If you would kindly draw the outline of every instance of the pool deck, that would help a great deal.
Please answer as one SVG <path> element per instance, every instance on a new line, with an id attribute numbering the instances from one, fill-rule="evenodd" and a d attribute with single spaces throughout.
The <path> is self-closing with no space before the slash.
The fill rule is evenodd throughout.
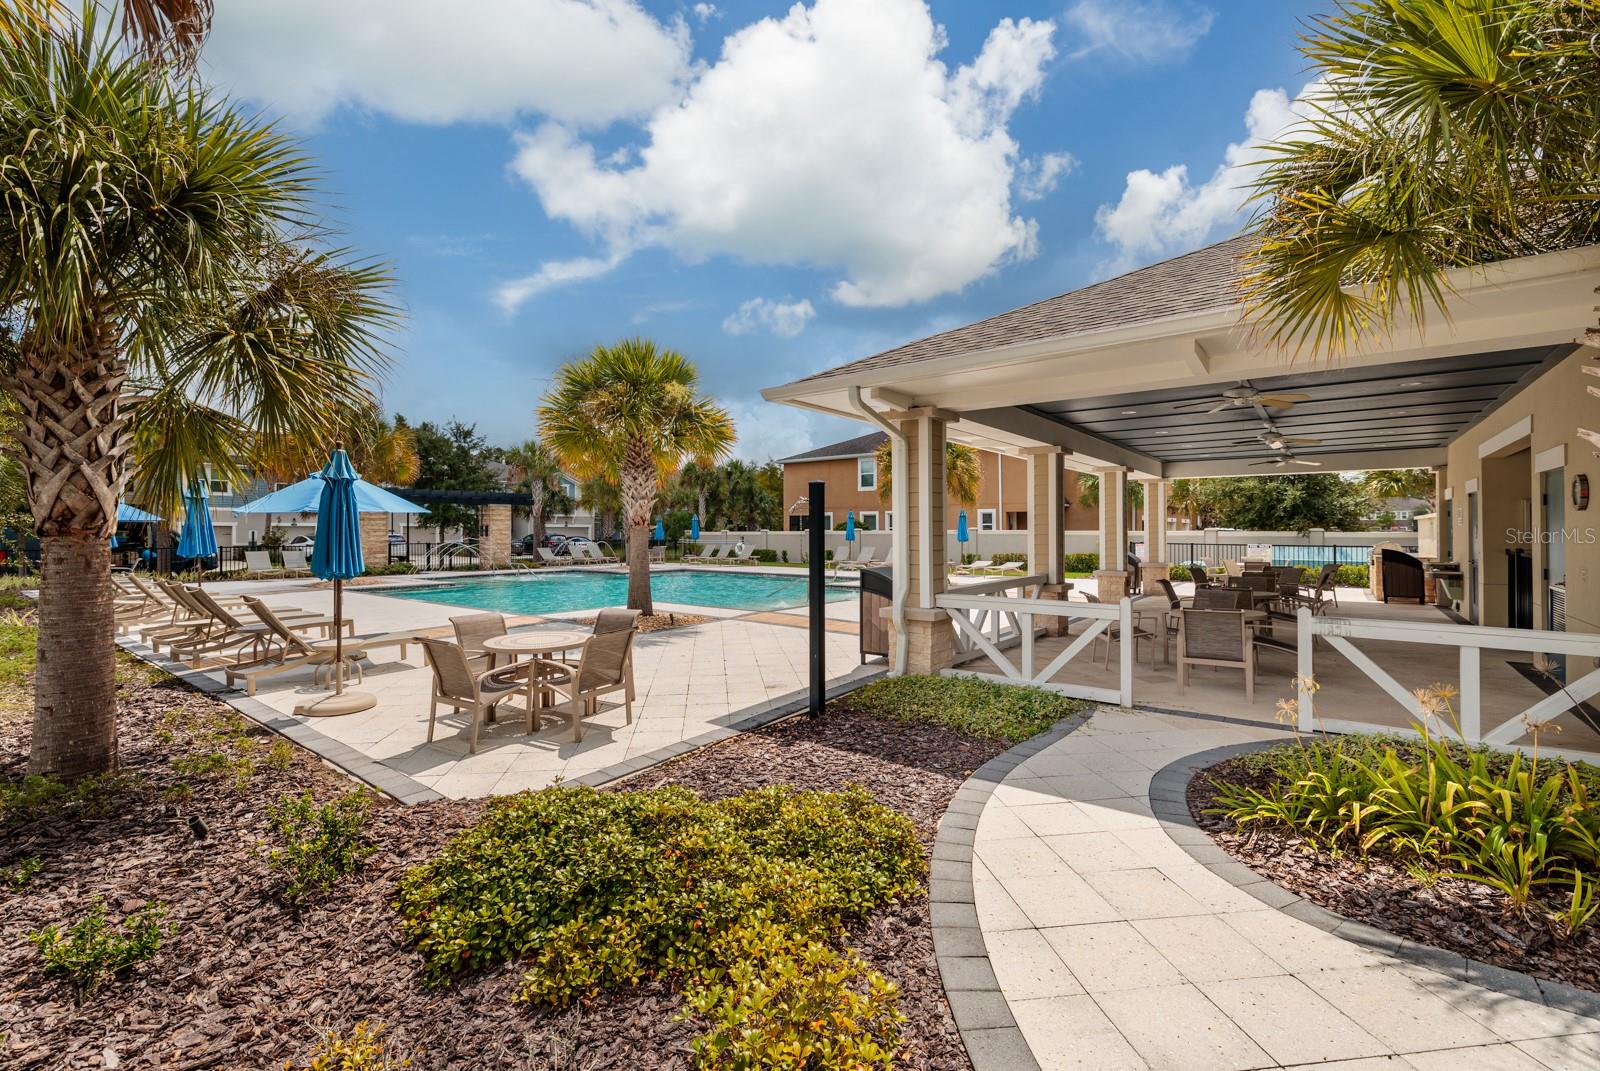
<path id="1" fill-rule="evenodd" d="M 546 717 L 537 733 L 527 734 L 525 716 L 512 700 L 498 721 L 480 727 L 478 754 L 468 755 L 466 715 L 440 709 L 433 743 L 426 741 L 431 674 L 417 645 L 401 661 L 397 647 L 376 651 L 358 688 L 379 699 L 373 710 L 337 718 L 295 718 L 293 707 L 326 691 L 314 686 L 308 669 L 263 679 L 252 704 L 237 690 L 223 695 L 260 720 L 290 721 L 302 727 L 296 739 L 325 752 L 325 757 L 351 769 L 346 748 L 377 765 L 382 786 L 412 800 L 437 794 L 458 799 L 504 794 L 582 778 L 592 782 L 625 772 L 622 768 L 734 732 L 803 703 L 808 671 L 806 611 L 743 611 L 657 602 L 657 613 L 679 612 L 713 618 L 709 623 L 639 635 L 634 658 L 637 693 L 632 724 L 627 724 L 622 703 L 603 701 L 598 715 L 584 719 L 585 739 L 574 744 L 564 720 Z M 381 584 L 345 588 L 345 611 L 360 636 L 414 630 L 451 636 L 450 617 L 480 609 L 378 595 Z M 854 599 L 828 604 L 827 665 L 832 686 L 880 667 L 860 665 Z M 331 614 L 332 592 L 312 581 L 207 583 L 213 594 L 258 593 L 271 605 Z M 562 627 L 563 620 L 594 616 L 592 609 L 536 617 L 512 615 L 512 630 Z M 216 687 L 224 682 L 223 666 L 200 666 Z M 803 578 L 793 569 L 758 571 Z M 409 587 L 418 577 L 395 578 Z"/>

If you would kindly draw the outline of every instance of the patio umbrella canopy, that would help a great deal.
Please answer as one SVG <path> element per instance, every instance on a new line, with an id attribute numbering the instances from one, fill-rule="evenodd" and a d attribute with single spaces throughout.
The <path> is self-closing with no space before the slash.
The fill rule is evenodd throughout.
<path id="1" fill-rule="evenodd" d="M 183 494 L 185 518 L 175 552 L 177 558 L 199 560 L 203 567 L 205 559 L 217 557 L 218 549 L 209 509 L 208 492 L 203 480 L 195 477 Z"/>
<path id="2" fill-rule="evenodd" d="M 664 524 L 662 519 L 658 517 L 655 525 L 654 534 L 654 539 L 658 542 L 665 542 L 666 534 Z"/>
<path id="3" fill-rule="evenodd" d="M 958 543 L 963 544 L 969 540 L 969 536 L 968 519 L 966 510 L 962 509 L 958 515 L 958 520 L 956 536 Z"/>
<path id="4" fill-rule="evenodd" d="M 159 523 L 163 518 L 126 503 L 118 503 L 117 518 L 118 523 Z"/>
<path id="5" fill-rule="evenodd" d="M 235 514 L 256 513 L 319 513 L 323 497 L 324 481 L 323 473 L 316 473 L 303 480 L 236 508 Z M 426 513 L 426 509 L 368 482 L 356 477 L 351 485 L 358 513 Z"/>
<path id="6" fill-rule="evenodd" d="M 694 541 L 699 541 L 701 534 L 701 523 L 698 514 L 691 517 L 690 532 L 690 539 Z"/>
<path id="7" fill-rule="evenodd" d="M 847 513 L 846 529 L 844 538 L 848 542 L 853 542 L 856 538 L 856 525 L 853 509 Z"/>

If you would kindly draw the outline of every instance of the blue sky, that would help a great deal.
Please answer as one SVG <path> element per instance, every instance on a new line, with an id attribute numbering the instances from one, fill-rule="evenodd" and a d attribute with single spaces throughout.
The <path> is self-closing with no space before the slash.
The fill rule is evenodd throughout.
<path id="1" fill-rule="evenodd" d="M 893 0 L 818 0 L 804 5 L 728 0 L 713 5 L 612 0 L 478 0 L 448 13 L 420 0 L 232 0 L 220 5 L 204 63 L 208 77 L 302 133 L 323 170 L 330 217 L 357 249 L 392 262 L 407 315 L 384 402 L 413 420 L 461 418 L 503 445 L 534 435 L 533 410 L 559 364 L 599 343 L 639 333 L 686 353 L 740 424 L 739 454 L 760 460 L 859 432 L 858 426 L 763 403 L 758 389 L 1084 284 L 1225 235 L 1238 226 L 1239 185 L 1248 175 L 1251 142 L 1284 129 L 1306 78 L 1294 41 L 1299 20 L 1327 7 L 1276 0 L 1075 0 L 1053 3 Z"/>

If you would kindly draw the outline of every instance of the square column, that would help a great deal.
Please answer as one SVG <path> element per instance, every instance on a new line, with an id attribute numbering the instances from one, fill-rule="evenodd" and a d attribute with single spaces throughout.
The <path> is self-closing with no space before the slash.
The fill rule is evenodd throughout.
<path id="1" fill-rule="evenodd" d="M 1167 531 L 1167 485 L 1164 480 L 1156 479 L 1141 480 L 1144 491 L 1146 540 L 1147 544 L 1146 560 L 1141 567 L 1143 586 L 1147 592 L 1156 580 L 1171 579 L 1171 563 L 1168 556 Z"/>
<path id="2" fill-rule="evenodd" d="M 389 515 L 381 513 L 360 513 L 359 522 L 362 552 L 365 567 L 369 570 L 386 566 L 389 561 Z"/>
<path id="3" fill-rule="evenodd" d="M 1098 596 L 1102 602 L 1117 602 L 1128 593 L 1127 554 L 1128 536 L 1126 470 L 1122 468 L 1104 468 L 1095 470 L 1099 480 L 1099 502 L 1100 532 L 1099 547 L 1100 569 L 1095 575 L 1098 587 Z"/>
<path id="4" fill-rule="evenodd" d="M 1063 451 L 1056 447 L 1046 446 L 1029 448 L 1023 451 L 1028 463 L 1029 500 L 1029 573 L 1045 575 L 1046 585 L 1060 585 L 1064 580 Z"/>
<path id="5" fill-rule="evenodd" d="M 480 542 L 480 557 L 485 565 L 500 567 L 509 565 L 512 554 L 512 540 L 511 536 L 512 506 L 503 504 L 493 504 L 483 507 L 483 530 Z"/>
<path id="6" fill-rule="evenodd" d="M 946 425 L 953 414 L 940 410 L 919 408 L 891 414 L 906 441 L 906 516 L 895 516 L 896 538 L 906 538 L 909 562 L 908 576 L 894 576 L 895 585 L 905 585 L 905 620 L 907 635 L 907 663 L 899 669 L 906 673 L 934 674 L 954 663 L 954 636 L 947 612 L 935 605 L 947 585 L 946 534 Z"/>

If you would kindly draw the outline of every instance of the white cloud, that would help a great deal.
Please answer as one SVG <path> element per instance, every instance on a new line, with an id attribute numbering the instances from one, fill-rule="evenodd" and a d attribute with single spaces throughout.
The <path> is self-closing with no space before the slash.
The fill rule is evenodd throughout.
<path id="1" fill-rule="evenodd" d="M 1054 192 L 1062 179 L 1076 171 L 1080 161 L 1070 153 L 1057 152 L 1022 160 L 1017 169 L 1016 185 L 1018 196 L 1024 201 L 1037 201 Z"/>
<path id="2" fill-rule="evenodd" d="M 1289 134 L 1305 117 L 1305 101 L 1316 92 L 1314 82 L 1292 101 L 1281 88 L 1256 91 L 1245 114 L 1246 139 L 1226 146 L 1223 162 L 1206 181 L 1197 185 L 1190 181 L 1187 165 L 1175 164 L 1158 173 L 1144 168 L 1128 173 L 1123 194 L 1116 205 L 1101 205 L 1095 216 L 1100 236 L 1118 249 L 1108 269 L 1116 271 L 1199 246 L 1219 228 L 1240 219 L 1256 167 L 1265 159 L 1260 146 Z"/>
<path id="3" fill-rule="evenodd" d="M 580 257 L 567 260 L 545 262 L 535 273 L 500 284 L 495 290 L 494 301 L 508 314 L 513 312 L 528 300 L 538 294 L 561 285 L 599 277 L 616 267 L 620 259 L 616 257 Z"/>
<path id="4" fill-rule="evenodd" d="M 1216 15 L 1208 9 L 1187 4 L 1179 5 L 1163 0 L 1078 0 L 1065 13 L 1065 23 L 1077 33 L 1083 42 L 1078 54 L 1111 51 L 1131 60 L 1150 62 L 1174 58 L 1186 52 L 1209 31 Z"/>
<path id="5" fill-rule="evenodd" d="M 976 60 L 951 72 L 938 58 L 946 41 L 921 0 L 819 0 L 810 8 L 797 4 L 782 18 L 766 18 L 727 37 L 720 59 L 700 72 L 680 101 L 653 114 L 637 164 L 625 167 L 599 162 L 594 147 L 553 122 L 519 138 L 514 170 L 535 189 L 548 216 L 574 224 L 619 257 L 648 244 L 668 247 L 690 261 L 723 254 L 756 263 L 811 266 L 840 274 L 830 295 L 851 306 L 898 306 L 954 291 L 1006 263 L 1034 253 L 1035 224 L 1013 214 L 1010 194 L 1018 148 L 1005 129 L 1018 104 L 1038 91 L 1053 52 L 1051 23 L 1006 19 L 995 25 Z"/>
<path id="6" fill-rule="evenodd" d="M 646 115 L 678 94 L 689 69 L 689 37 L 683 21 L 664 25 L 633 0 L 478 0 L 445 8 L 425 0 L 230 0 L 217 5 L 214 27 L 202 58 L 213 80 L 300 122 L 315 123 L 342 106 L 373 111 L 410 121 L 438 123 L 466 120 L 501 122 L 535 111 L 571 124 L 595 124 Z"/>
<path id="7" fill-rule="evenodd" d="M 721 13 L 716 5 L 712 3 L 700 2 L 693 5 L 691 9 L 696 18 L 703 24 L 713 18 L 720 17 Z"/>
<path id="8" fill-rule="evenodd" d="M 722 328 L 727 334 L 742 335 L 764 328 L 781 337 L 790 338 L 798 336 L 816 312 L 809 299 L 785 303 L 763 298 L 755 298 L 743 302 L 737 311 L 723 321 Z"/>

